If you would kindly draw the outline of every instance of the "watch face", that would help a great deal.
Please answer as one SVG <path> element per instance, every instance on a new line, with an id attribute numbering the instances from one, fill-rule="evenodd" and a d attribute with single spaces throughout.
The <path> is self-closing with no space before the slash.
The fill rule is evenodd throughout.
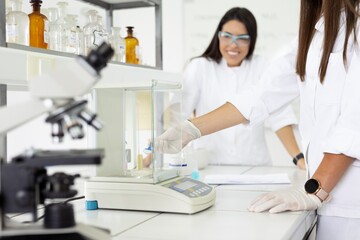
<path id="1" fill-rule="evenodd" d="M 308 193 L 312 194 L 316 192 L 318 190 L 319 186 L 319 182 L 315 179 L 309 179 L 305 184 L 305 191 Z"/>

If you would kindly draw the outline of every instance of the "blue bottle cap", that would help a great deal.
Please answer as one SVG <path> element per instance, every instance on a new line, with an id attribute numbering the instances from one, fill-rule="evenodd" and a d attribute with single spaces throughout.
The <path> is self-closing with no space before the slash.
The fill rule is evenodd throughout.
<path id="1" fill-rule="evenodd" d="M 94 210 L 98 209 L 98 202 L 95 200 L 91 201 L 87 201 L 85 202 L 85 206 L 86 210 Z"/>

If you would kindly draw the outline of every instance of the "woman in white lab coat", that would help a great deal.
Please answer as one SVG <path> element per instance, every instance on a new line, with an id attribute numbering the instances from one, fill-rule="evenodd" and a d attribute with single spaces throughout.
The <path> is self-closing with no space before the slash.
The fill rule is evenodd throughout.
<path id="1" fill-rule="evenodd" d="M 182 124 L 183 146 L 193 139 L 242 123 L 255 125 L 262 121 L 271 113 L 289 103 L 300 94 L 301 105 L 300 120 L 300 132 L 302 139 L 302 146 L 305 151 L 309 178 L 302 189 L 292 189 L 268 193 L 261 196 L 252 203 L 248 210 L 255 212 L 268 211 L 274 213 L 286 211 L 311 210 L 317 209 L 318 216 L 317 239 L 360 239 L 360 97 L 360 51 L 358 42 L 360 38 L 359 29 L 358 12 L 360 0 L 301 0 L 300 24 L 298 39 L 274 61 L 263 76 L 267 80 L 260 82 L 264 85 L 229 98 L 227 103 L 212 112 Z M 174 142 L 173 134 L 177 129 L 173 128 L 155 142 L 155 146 L 166 152 Z"/>
<path id="2" fill-rule="evenodd" d="M 227 100 L 229 95 L 236 94 L 259 82 L 262 74 L 268 64 L 266 60 L 253 54 L 257 38 L 257 24 L 254 16 L 248 9 L 236 7 L 227 11 L 220 21 L 210 44 L 201 56 L 193 59 L 188 65 L 184 73 L 182 99 L 182 110 L 185 120 L 194 114 L 199 116 L 219 107 Z M 208 161 L 212 164 L 270 165 L 271 161 L 265 138 L 264 124 L 259 124 L 250 128 L 246 126 L 240 125 L 209 135 L 195 141 L 192 147 L 210 150 L 211 155 Z M 291 156 L 289 160 L 300 154 L 293 132 L 292 125 L 297 123 L 293 110 L 290 106 L 270 115 L 268 122 L 272 129 L 276 133 Z M 296 165 L 305 169 L 304 159 L 300 158 Z"/>

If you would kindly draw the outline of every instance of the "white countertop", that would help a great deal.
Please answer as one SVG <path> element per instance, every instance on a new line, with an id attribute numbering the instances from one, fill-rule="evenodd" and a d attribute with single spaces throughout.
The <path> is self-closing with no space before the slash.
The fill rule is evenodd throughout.
<path id="1" fill-rule="evenodd" d="M 163 213 L 131 211 L 111 210 L 106 210 L 102 209 L 89 211 L 85 210 L 83 200 L 74 202 L 76 215 L 76 221 L 79 222 L 109 229 L 113 240 L 123 240 L 127 239 L 134 240 L 172 240 L 205 239 L 209 240 L 216 239 L 227 239 L 225 240 L 238 239 L 254 240 L 261 239 L 273 240 L 286 239 L 302 239 L 315 220 L 315 211 L 310 211 L 288 212 L 279 214 L 259 213 L 252 213 L 247 211 L 247 208 L 253 199 L 264 192 L 287 188 L 292 186 L 302 186 L 305 180 L 305 171 L 292 167 L 251 167 L 229 166 L 209 166 L 200 172 L 200 178 L 202 179 L 208 174 L 264 174 L 287 173 L 292 184 L 245 185 L 220 185 L 216 186 L 216 190 L 217 196 L 215 205 L 208 209 L 194 215 Z"/>
<path id="2" fill-rule="evenodd" d="M 279 214 L 259 213 L 252 213 L 247 211 L 247 207 L 252 200 L 259 195 L 267 191 L 291 187 L 291 185 L 298 186 L 302 186 L 305 180 L 305 172 L 294 167 L 249 167 L 227 166 L 210 166 L 200 172 L 201 180 L 208 174 L 264 174 L 287 173 L 292 184 L 256 185 L 221 185 L 216 187 L 217 196 L 215 205 L 205 211 L 192 215 L 140 212 L 112 210 L 101 210 L 91 211 L 81 210 L 77 211 L 77 221 L 109 228 L 114 240 L 137 239 L 157 240 L 212 239 L 255 239 L 302 239 L 312 224 L 315 218 L 315 212 L 288 212 Z"/>

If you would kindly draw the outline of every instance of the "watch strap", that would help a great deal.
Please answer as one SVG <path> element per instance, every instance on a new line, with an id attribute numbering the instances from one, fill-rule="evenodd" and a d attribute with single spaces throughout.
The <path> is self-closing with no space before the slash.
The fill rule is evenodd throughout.
<path id="1" fill-rule="evenodd" d="M 326 201 L 324 202 L 328 202 L 330 199 L 330 194 L 328 193 L 320 187 L 319 188 L 314 194 L 323 202 Z"/>
<path id="2" fill-rule="evenodd" d="M 300 159 L 304 159 L 304 154 L 302 153 L 300 153 L 293 158 L 293 162 L 297 167 L 297 163 Z"/>

